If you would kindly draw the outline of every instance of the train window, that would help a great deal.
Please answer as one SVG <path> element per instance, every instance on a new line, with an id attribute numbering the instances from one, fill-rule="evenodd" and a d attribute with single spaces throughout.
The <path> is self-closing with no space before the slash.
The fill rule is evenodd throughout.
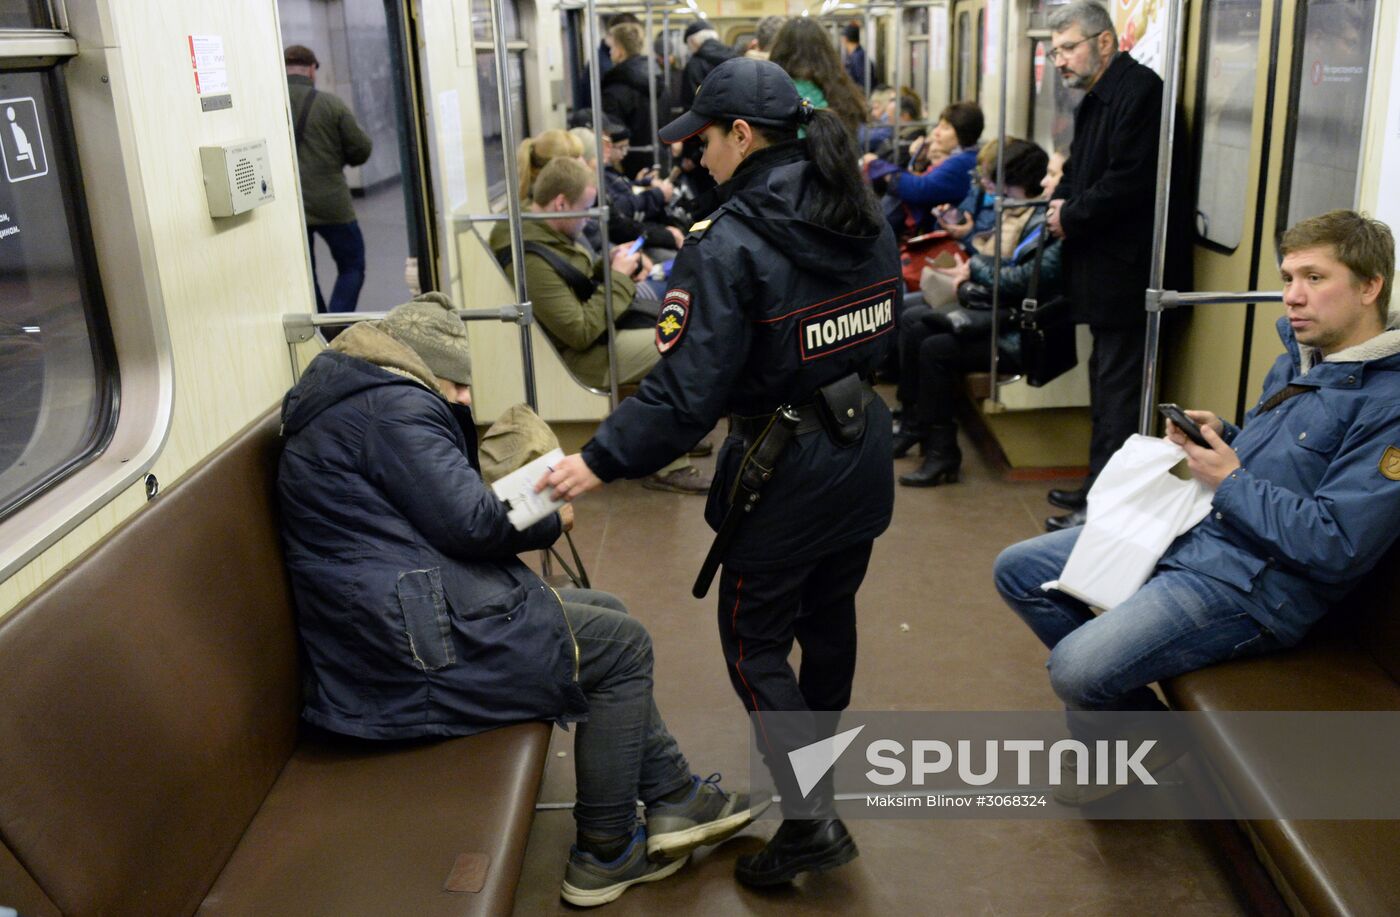
<path id="1" fill-rule="evenodd" d="M 954 86 L 957 100 L 963 100 L 968 98 L 969 79 L 976 51 L 971 42 L 971 17 L 969 12 L 960 12 L 957 18 L 957 32 Z"/>
<path id="2" fill-rule="evenodd" d="M 110 439 L 115 419 L 118 379 L 105 312 L 93 262 L 62 82 L 56 69 L 0 71 L 0 149 L 4 156 L 0 177 L 0 517 L 5 517 L 97 455 Z"/>
<path id="3" fill-rule="evenodd" d="M 518 0 L 502 0 L 502 16 L 507 48 L 508 98 L 513 117 L 514 137 L 507 142 L 503 135 L 498 103 L 498 86 L 490 7 L 486 0 L 476 0 L 472 14 L 476 59 L 481 131 L 489 199 L 493 201 L 503 199 L 506 193 L 504 155 L 511 155 L 528 134 L 528 119 L 524 57 L 528 46 L 524 39 Z"/>
<path id="4" fill-rule="evenodd" d="M 1029 137 L 1047 151 L 1067 153 L 1073 138 L 1073 114 L 1084 94 L 1082 90 L 1067 88 L 1055 67 L 1046 60 L 1051 39 L 1043 37 L 1031 40 L 1032 65 L 1030 69 L 1032 81 Z"/>
<path id="5" fill-rule="evenodd" d="M 929 13 L 928 8 L 915 8 L 904 11 L 903 29 L 907 44 L 907 50 L 904 62 L 907 84 L 919 97 L 926 107 L 929 97 L 930 42 Z"/>
<path id="6" fill-rule="evenodd" d="M 1261 0 L 1211 3 L 1206 8 L 1206 37 L 1201 53 L 1199 116 L 1201 123 L 1196 206 L 1197 233 L 1204 241 L 1232 251 L 1242 242 L 1248 187 L 1242 179 L 1249 171 L 1255 102 L 1255 78 L 1260 41 Z"/>
<path id="7" fill-rule="evenodd" d="M 8 0 L 0 5 L 0 29 L 30 29 L 49 30 L 62 28 L 58 18 L 47 0 Z"/>
<path id="8" fill-rule="evenodd" d="M 1311 0 L 1300 7 L 1294 45 L 1294 69 L 1284 153 L 1284 187 L 1286 196 L 1279 209 L 1278 232 L 1306 217 L 1355 205 L 1373 45 L 1377 0 Z"/>

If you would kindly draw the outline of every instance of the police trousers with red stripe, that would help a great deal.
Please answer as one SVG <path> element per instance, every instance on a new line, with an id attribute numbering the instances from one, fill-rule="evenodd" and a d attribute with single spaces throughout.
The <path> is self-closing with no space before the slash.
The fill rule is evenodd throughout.
<path id="1" fill-rule="evenodd" d="M 857 641 L 855 597 L 865 575 L 873 546 L 873 539 L 803 564 L 772 570 L 736 572 L 725 566 L 720 577 L 718 619 L 721 642 L 731 683 L 753 718 L 757 743 L 782 799 L 785 818 L 831 817 L 831 774 L 805 796 L 797 787 L 787 752 L 836 733 L 840 712 L 849 704 L 856 661 Z M 789 660 L 794 641 L 801 647 L 800 671 L 795 672 Z"/>

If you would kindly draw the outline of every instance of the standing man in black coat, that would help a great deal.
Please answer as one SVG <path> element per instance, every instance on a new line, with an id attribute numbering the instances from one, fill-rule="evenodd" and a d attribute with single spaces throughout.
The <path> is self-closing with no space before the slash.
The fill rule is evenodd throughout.
<path id="1" fill-rule="evenodd" d="M 1076 113 L 1071 155 L 1046 218 L 1052 233 L 1062 239 L 1066 291 L 1077 309 L 1077 320 L 1089 323 L 1094 342 L 1089 365 L 1092 420 L 1089 477 L 1079 490 L 1050 490 L 1049 502 L 1072 512 L 1046 520 L 1047 530 L 1054 531 L 1084 523 L 1087 491 L 1110 457 L 1137 428 L 1143 369 L 1146 291 L 1151 265 L 1159 128 L 1163 90 L 1162 80 L 1150 69 L 1118 50 L 1118 40 L 1109 13 L 1095 1 L 1077 0 L 1051 16 L 1052 47 L 1049 55 L 1067 86 L 1087 91 Z"/>
<path id="2" fill-rule="evenodd" d="M 684 68 L 676 102 L 680 109 L 689 111 L 702 81 L 719 64 L 736 56 L 733 50 L 721 42 L 717 32 L 707 20 L 698 19 L 685 28 L 684 37 L 690 56 Z M 715 180 L 701 164 L 702 148 L 698 140 L 689 138 L 679 145 L 678 161 L 692 194 L 696 196 L 715 188 Z"/>
<path id="3" fill-rule="evenodd" d="M 650 150 L 629 152 L 621 164 L 622 173 L 630 179 L 659 159 L 654 144 L 649 74 L 651 60 L 646 54 L 646 37 L 642 26 L 632 23 L 619 23 L 609 29 L 607 40 L 613 65 L 603 77 L 601 85 L 603 110 L 625 125 L 633 142 Z M 658 106 L 658 118 L 663 113 Z"/>

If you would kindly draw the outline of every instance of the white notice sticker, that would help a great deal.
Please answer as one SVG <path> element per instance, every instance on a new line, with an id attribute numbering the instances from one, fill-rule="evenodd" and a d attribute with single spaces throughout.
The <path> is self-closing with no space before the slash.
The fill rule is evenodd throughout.
<path id="1" fill-rule="evenodd" d="M 188 49 L 193 70 L 197 95 L 203 95 L 225 93 L 229 91 L 223 40 L 221 36 L 207 35 L 188 35 Z"/>

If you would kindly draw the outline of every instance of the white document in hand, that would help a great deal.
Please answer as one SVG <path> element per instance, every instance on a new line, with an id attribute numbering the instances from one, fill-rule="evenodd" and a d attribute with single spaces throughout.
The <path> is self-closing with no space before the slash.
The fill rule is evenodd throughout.
<path id="1" fill-rule="evenodd" d="M 564 501 L 553 499 L 551 489 L 536 493 L 535 485 L 544 476 L 565 456 L 562 449 L 557 448 L 501 478 L 491 485 L 496 495 L 510 507 L 508 518 L 516 530 L 523 530 L 556 511 L 564 505 Z"/>

